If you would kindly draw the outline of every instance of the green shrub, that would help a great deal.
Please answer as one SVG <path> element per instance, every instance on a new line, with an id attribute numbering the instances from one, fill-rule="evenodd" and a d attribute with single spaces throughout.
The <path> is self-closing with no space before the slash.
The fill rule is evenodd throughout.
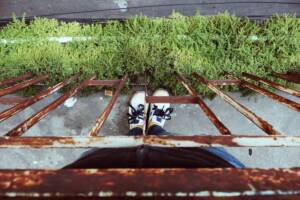
<path id="1" fill-rule="evenodd" d="M 271 79 L 268 71 L 283 72 L 299 68 L 300 62 L 300 20 L 292 16 L 275 16 L 262 23 L 258 23 L 245 18 L 239 18 L 226 13 L 213 16 L 202 16 L 198 14 L 191 17 L 185 17 L 175 12 L 170 18 L 149 18 L 140 16 L 129 19 L 124 23 L 113 21 L 105 25 L 98 24 L 84 25 L 77 23 L 66 23 L 51 19 L 35 19 L 27 26 L 23 20 L 16 20 L 0 30 L 0 80 L 28 72 L 32 72 L 36 74 L 50 74 L 49 84 L 53 84 L 65 79 L 75 72 L 83 71 L 84 77 L 95 73 L 98 79 L 111 79 L 120 78 L 125 72 L 129 73 L 130 78 L 133 82 L 143 75 L 147 69 L 153 76 L 151 83 L 153 87 L 167 87 L 175 93 L 182 93 L 182 88 L 172 76 L 172 71 L 178 71 L 188 77 L 195 71 L 203 75 L 208 79 L 223 79 L 222 71 L 228 71 L 238 76 L 242 72 L 247 72 Z M 89 37 L 90 39 L 83 41 L 78 40 L 63 44 L 48 40 L 49 37 L 66 37 Z M 212 93 L 205 87 L 197 84 L 193 84 L 201 94 L 208 95 Z M 4 40 L 15 40 L 15 43 L 9 43 L 5 44 Z M 193 83 L 196 81 L 189 78 Z"/>

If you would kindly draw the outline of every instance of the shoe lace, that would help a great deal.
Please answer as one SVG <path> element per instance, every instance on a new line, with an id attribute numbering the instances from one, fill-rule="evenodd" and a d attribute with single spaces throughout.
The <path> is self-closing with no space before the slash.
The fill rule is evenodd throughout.
<path id="1" fill-rule="evenodd" d="M 162 118 L 166 120 L 170 120 L 171 118 L 171 113 L 173 112 L 173 108 L 170 107 L 164 110 L 164 106 L 162 109 L 158 109 L 158 108 L 155 104 L 152 109 L 155 112 L 152 114 Z"/>
<path id="2" fill-rule="evenodd" d="M 139 104 L 136 110 L 132 105 L 130 105 L 128 106 L 132 109 L 131 114 L 129 113 L 127 113 L 128 117 L 128 123 L 131 124 L 135 124 L 139 122 L 139 119 L 144 119 L 144 106 L 143 104 Z"/>

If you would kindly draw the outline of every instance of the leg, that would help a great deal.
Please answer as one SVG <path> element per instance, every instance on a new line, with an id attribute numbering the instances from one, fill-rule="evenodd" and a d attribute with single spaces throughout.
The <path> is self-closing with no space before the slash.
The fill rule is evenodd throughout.
<path id="1" fill-rule="evenodd" d="M 139 127 L 134 127 L 136 128 L 133 128 L 128 131 L 128 135 L 131 136 L 136 136 L 143 135 L 143 129 Z"/>
<path id="2" fill-rule="evenodd" d="M 154 103 L 150 105 L 150 111 L 148 125 L 148 129 L 147 134 L 150 135 L 168 135 L 169 133 L 164 129 L 163 128 L 164 125 L 166 120 L 170 120 L 171 118 L 171 113 L 173 112 L 173 108 L 170 107 L 170 103 Z M 163 89 L 159 89 L 154 92 L 153 96 L 169 96 L 169 92 Z"/>
<path id="3" fill-rule="evenodd" d="M 173 111 L 173 110 L 168 103 L 155 103 L 157 104 L 152 104 L 150 107 L 150 115 L 148 125 L 149 123 L 148 134 L 149 135 L 166 135 L 170 134 L 164 129 L 163 128 L 165 121 L 171 119 L 171 115 L 170 115 Z M 241 168 L 245 167 L 240 161 L 230 154 L 223 148 L 215 148 L 211 147 L 213 148 L 191 148 L 191 151 L 195 152 L 195 154 L 197 154 L 197 150 L 199 154 L 203 156 L 199 156 L 199 160 L 196 156 L 194 158 L 190 158 L 190 162 L 200 160 L 202 159 L 202 162 L 204 165 L 203 158 L 205 153 L 209 157 L 214 155 L 216 160 L 217 159 L 223 160 L 225 161 L 231 165 L 237 168 Z M 153 96 L 169 96 L 169 93 L 165 90 L 159 89 L 154 92 Z M 218 166 L 218 164 L 211 164 L 215 162 L 211 161 L 211 163 L 206 165 L 207 166 Z M 177 152 L 181 152 L 181 149 L 180 151 Z"/>
<path id="4" fill-rule="evenodd" d="M 145 125 L 145 111 L 147 108 L 147 106 L 145 102 L 145 92 L 143 91 L 139 91 L 134 94 L 131 99 L 130 102 L 128 114 L 128 122 L 130 130 L 129 129 L 128 135 L 130 136 L 134 136 L 143 135 L 143 129 Z"/>
<path id="5" fill-rule="evenodd" d="M 160 126 L 158 125 L 153 125 L 149 128 L 148 129 L 148 133 L 146 134 L 151 135 L 168 135 L 169 133 L 164 129 Z"/>

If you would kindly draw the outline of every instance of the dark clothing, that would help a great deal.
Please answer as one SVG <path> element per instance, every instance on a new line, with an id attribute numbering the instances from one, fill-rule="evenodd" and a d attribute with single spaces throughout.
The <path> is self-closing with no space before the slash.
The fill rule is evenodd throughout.
<path id="1" fill-rule="evenodd" d="M 171 134 L 169 133 L 164 129 L 160 126 L 156 125 L 154 125 L 150 127 L 147 133 L 147 135 L 166 135 Z M 136 127 L 138 128 L 134 128 L 130 130 L 129 129 L 128 135 L 131 136 L 139 136 L 143 135 L 143 129 Z"/>
<path id="2" fill-rule="evenodd" d="M 144 145 L 141 146 L 128 148 L 117 148 L 93 149 L 83 154 L 83 156 L 73 163 L 64 168 L 217 168 L 228 167 L 241 168 L 245 167 L 241 162 L 231 155 L 223 148 L 173 148 L 155 147 Z M 168 133 L 164 129 L 159 126 L 151 126 L 148 132 L 148 135 L 167 135 Z M 129 131 L 128 135 L 133 136 L 142 135 L 143 131 L 141 128 L 135 128 Z"/>
<path id="3" fill-rule="evenodd" d="M 233 167 L 239 168 L 243 166 L 225 159 L 205 149 L 201 148 L 165 148 L 142 145 L 137 147 L 129 148 L 118 148 L 98 149 L 85 156 L 81 158 L 75 162 L 65 167 L 66 168 L 200 168 Z"/>

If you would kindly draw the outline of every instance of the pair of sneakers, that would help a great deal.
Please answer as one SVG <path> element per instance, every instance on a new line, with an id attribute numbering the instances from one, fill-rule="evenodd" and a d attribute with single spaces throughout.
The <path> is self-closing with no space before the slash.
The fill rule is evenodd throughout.
<path id="1" fill-rule="evenodd" d="M 155 125 L 159 126 L 163 128 L 166 120 L 170 120 L 171 118 L 171 113 L 173 112 L 173 108 L 170 107 L 170 103 L 158 103 L 150 104 L 150 109 L 148 113 L 149 104 L 147 104 L 145 100 L 146 94 L 144 91 L 137 91 L 132 97 L 130 101 L 129 109 L 128 114 L 128 124 L 129 122 L 130 129 L 136 128 L 140 128 L 144 129 L 145 126 L 146 128 L 146 122 L 148 122 L 148 130 L 150 129 L 149 128 Z M 153 96 L 169 96 L 169 92 L 163 89 L 157 89 L 153 94 Z M 148 121 L 145 120 L 148 119 Z"/>

